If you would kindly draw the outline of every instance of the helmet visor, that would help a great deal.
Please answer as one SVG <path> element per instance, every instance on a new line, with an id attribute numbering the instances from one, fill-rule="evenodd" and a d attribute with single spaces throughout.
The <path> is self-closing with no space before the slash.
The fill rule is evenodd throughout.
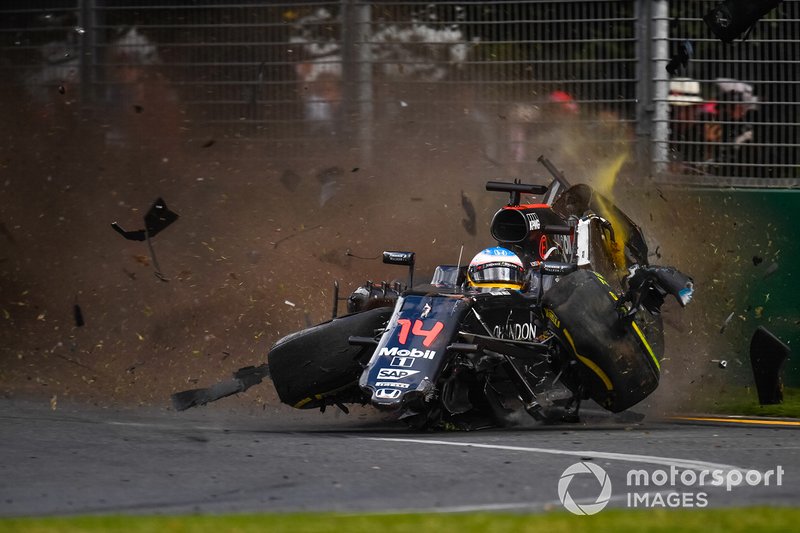
<path id="1" fill-rule="evenodd" d="M 524 269 L 520 266 L 509 263 L 501 262 L 495 262 L 476 266 L 470 269 L 470 277 L 472 282 L 476 284 L 508 284 L 523 285 L 524 281 Z"/>

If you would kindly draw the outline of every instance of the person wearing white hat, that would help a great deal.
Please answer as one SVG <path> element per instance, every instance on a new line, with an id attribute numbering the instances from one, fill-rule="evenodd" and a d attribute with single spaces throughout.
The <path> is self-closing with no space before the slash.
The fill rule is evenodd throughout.
<path id="1" fill-rule="evenodd" d="M 672 171 L 683 173 L 687 172 L 687 166 L 702 162 L 702 147 L 699 143 L 703 140 L 703 127 L 701 120 L 703 99 L 700 93 L 700 85 L 698 81 L 687 78 L 675 78 L 670 81 L 668 100 L 670 107 L 670 155 Z"/>
<path id="2" fill-rule="evenodd" d="M 700 95 L 700 82 L 688 78 L 675 78 L 670 81 L 669 88 L 668 102 L 672 105 L 679 106 L 686 106 L 695 105 L 703 102 L 703 98 Z"/>
<path id="3" fill-rule="evenodd" d="M 715 174 L 726 175 L 738 175 L 744 171 L 743 165 L 754 161 L 753 148 L 749 145 L 754 141 L 753 122 L 753 117 L 758 108 L 758 98 L 754 93 L 752 85 L 726 78 L 717 78 L 714 83 L 718 94 L 714 112 L 716 123 L 707 128 L 706 141 L 720 143 L 713 146 L 712 153 L 714 162 L 718 163 L 713 170 Z"/>

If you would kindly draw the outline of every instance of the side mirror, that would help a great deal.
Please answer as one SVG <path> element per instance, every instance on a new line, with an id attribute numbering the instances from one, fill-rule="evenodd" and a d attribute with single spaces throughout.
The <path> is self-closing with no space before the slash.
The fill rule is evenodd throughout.
<path id="1" fill-rule="evenodd" d="M 415 260 L 415 252 L 399 251 L 383 251 L 383 263 L 388 264 L 405 266 L 409 266 L 409 279 L 408 286 L 410 289 L 413 285 L 413 276 Z"/>

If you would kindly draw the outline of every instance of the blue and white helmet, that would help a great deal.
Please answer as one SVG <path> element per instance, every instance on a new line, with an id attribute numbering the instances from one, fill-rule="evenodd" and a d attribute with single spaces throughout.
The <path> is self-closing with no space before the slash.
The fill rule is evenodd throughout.
<path id="1" fill-rule="evenodd" d="M 525 282 L 525 270 L 522 260 L 510 250 L 500 247 L 491 247 L 483 250 L 476 255 L 469 264 L 467 271 L 467 281 L 470 287 L 510 289 L 520 290 Z"/>

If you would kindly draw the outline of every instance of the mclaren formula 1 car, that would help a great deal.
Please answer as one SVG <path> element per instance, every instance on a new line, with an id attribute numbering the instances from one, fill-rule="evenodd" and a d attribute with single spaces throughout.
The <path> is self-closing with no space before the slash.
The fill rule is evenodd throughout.
<path id="1" fill-rule="evenodd" d="M 337 316 L 338 288 L 335 284 L 333 319 L 282 338 L 268 352 L 266 364 L 239 369 L 228 383 L 173 394 L 173 404 L 178 411 L 243 391 L 269 377 L 281 401 L 297 409 L 322 409 L 334 405 L 348 413 L 348 404 L 367 404 L 393 414 L 414 428 L 457 427 L 469 428 L 508 424 L 522 411 L 541 421 L 578 420 L 581 402 L 589 398 L 613 414 L 628 409 L 652 394 L 659 382 L 663 352 L 663 333 L 660 309 L 669 294 L 685 307 L 694 291 L 692 279 L 674 268 L 649 265 L 647 244 L 639 227 L 608 199 L 585 184 L 571 185 L 547 159 L 539 158 L 555 177 L 549 186 L 510 182 L 488 181 L 486 190 L 508 194 L 508 202 L 494 214 L 489 231 L 496 244 L 479 253 L 468 265 L 439 265 L 426 284 L 413 284 L 414 252 L 387 251 L 383 255 L 384 262 L 409 267 L 409 284 L 369 283 L 356 289 L 347 299 L 348 314 Z M 539 197 L 536 203 L 522 201 L 526 196 Z"/>

